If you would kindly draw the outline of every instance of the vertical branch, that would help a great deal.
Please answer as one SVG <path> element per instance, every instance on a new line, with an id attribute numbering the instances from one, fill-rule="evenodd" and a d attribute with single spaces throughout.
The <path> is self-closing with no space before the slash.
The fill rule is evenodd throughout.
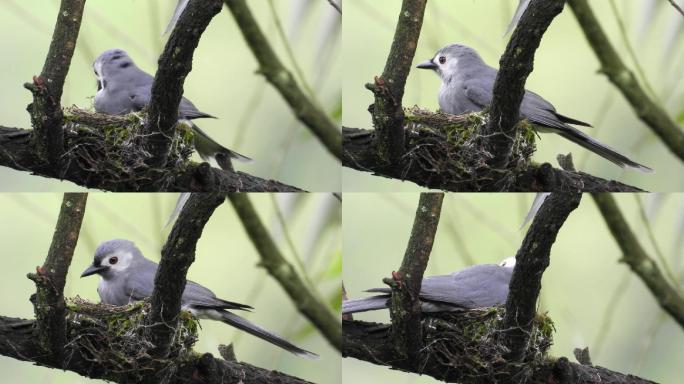
<path id="1" fill-rule="evenodd" d="M 588 42 L 601 64 L 600 72 L 606 75 L 610 81 L 619 89 L 637 115 L 660 139 L 669 150 L 682 161 L 684 161 L 684 132 L 668 115 L 664 109 L 648 96 L 647 92 L 641 87 L 634 74 L 626 66 L 610 42 L 586 0 L 569 0 L 568 2 Z"/>
<path id="2" fill-rule="evenodd" d="M 186 283 L 187 270 L 194 261 L 196 245 L 203 232 L 204 227 L 215 210 L 226 199 L 222 194 L 212 193 L 200 193 L 192 194 L 184 206 L 170 233 L 161 253 L 161 258 L 155 279 L 151 302 L 150 325 L 148 329 L 148 334 L 151 341 L 156 347 L 153 353 L 155 358 L 163 358 L 167 356 L 175 333 L 181 306 L 181 299 Z"/>
<path id="3" fill-rule="evenodd" d="M 484 131 L 484 135 L 491 136 L 487 143 L 490 151 L 493 155 L 492 164 L 498 166 L 506 166 L 512 148 L 515 128 L 519 118 L 519 109 L 524 96 L 526 79 L 532 71 L 535 52 L 539 46 L 543 35 L 553 20 L 563 9 L 566 0 L 532 0 L 520 20 L 500 60 L 500 67 L 495 81 L 489 121 Z"/>
<path id="4" fill-rule="evenodd" d="M 681 290 L 669 283 L 654 260 L 645 251 L 637 239 L 624 217 L 613 197 L 607 193 L 592 194 L 592 198 L 598 207 L 610 231 L 623 254 L 623 260 L 644 283 L 654 296 L 663 310 L 668 314 L 684 329 L 684 295 Z"/>
<path id="5" fill-rule="evenodd" d="M 251 202 L 248 195 L 243 193 L 232 193 L 228 196 L 247 233 L 258 252 L 261 258 L 261 264 L 273 278 L 277 280 L 299 310 L 321 333 L 335 349 L 341 350 L 342 331 L 339 318 L 335 316 L 325 301 L 320 298 L 313 288 L 309 289 L 295 269 L 283 256 L 260 219 Z"/>
<path id="6" fill-rule="evenodd" d="M 33 101 L 28 108 L 35 132 L 34 143 L 38 156 L 44 161 L 49 162 L 51 167 L 58 168 L 64 151 L 64 142 L 62 128 L 62 112 L 60 103 L 65 81 L 76 45 L 85 4 L 85 0 L 62 0 L 59 11 L 49 50 L 40 76 L 33 78 L 33 82 L 23 85 L 33 93 Z"/>
<path id="7" fill-rule="evenodd" d="M 145 128 L 148 134 L 147 141 L 147 146 L 152 155 L 150 161 L 152 166 L 162 166 L 166 163 L 171 144 L 175 134 L 175 126 L 178 120 L 178 109 L 183 93 L 183 85 L 186 77 L 192 69 L 192 61 L 194 52 L 204 31 L 214 16 L 220 12 L 222 5 L 221 0 L 190 0 L 172 32 L 162 54 L 159 59 L 158 66 L 151 92 L 151 97 L 148 109 L 149 114 Z"/>
<path id="8" fill-rule="evenodd" d="M 67 274 L 78 239 L 85 210 L 87 198 L 87 193 L 66 193 L 64 197 L 48 254 L 42 267 L 37 267 L 36 272 L 27 276 L 36 283 L 37 292 L 31 298 L 33 303 L 37 321 L 36 331 L 41 349 L 54 356 L 55 360 L 63 364 L 63 349 L 66 343 L 66 331 L 65 304 L 63 294 Z"/>
<path id="9" fill-rule="evenodd" d="M 341 136 L 339 129 L 326 113 L 311 100 L 307 96 L 299 86 L 292 75 L 281 62 L 254 18 L 245 0 L 224 0 L 259 65 L 258 72 L 264 76 L 282 96 L 298 119 L 309 128 L 309 129 L 335 158 L 341 159 Z"/>
<path id="10" fill-rule="evenodd" d="M 427 266 L 439 222 L 444 193 L 421 193 L 409 240 L 399 271 L 393 274 L 393 278 L 384 280 L 392 289 L 390 312 L 395 345 L 398 354 L 417 362 L 417 356 L 423 345 L 421 322 L 422 313 L 419 295 L 424 272 Z"/>
<path id="11" fill-rule="evenodd" d="M 404 115 L 402 107 L 402 102 L 406 80 L 410 71 L 421 30 L 427 0 L 403 0 L 397 23 L 392 45 L 381 77 L 376 77 L 374 84 L 369 84 L 365 86 L 375 94 L 375 103 L 368 109 L 371 113 L 376 134 L 376 143 L 379 156 L 387 162 L 393 162 L 399 159 L 405 152 L 405 142 L 403 126 Z"/>
<path id="12" fill-rule="evenodd" d="M 524 358 L 532 325 L 536 312 L 536 304 L 541 288 L 541 281 L 543 273 L 550 263 L 550 252 L 559 231 L 571 212 L 578 206 L 581 199 L 581 193 L 552 193 L 543 203 L 526 234 L 522 244 L 516 255 L 516 262 L 510 283 L 505 314 L 500 327 L 502 331 L 502 342 L 510 349 L 508 359 L 514 361 L 520 361 Z"/>

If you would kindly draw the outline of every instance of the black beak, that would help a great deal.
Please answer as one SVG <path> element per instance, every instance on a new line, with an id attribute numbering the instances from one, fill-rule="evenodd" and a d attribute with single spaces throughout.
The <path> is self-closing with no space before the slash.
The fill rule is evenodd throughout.
<path id="1" fill-rule="evenodd" d="M 431 58 L 431 60 L 426 61 L 421 63 L 416 66 L 416 68 L 425 69 L 430 69 L 434 70 L 438 68 L 437 64 L 434 63 Z"/>
<path id="2" fill-rule="evenodd" d="M 109 268 L 108 266 L 97 266 L 91 265 L 82 273 L 81 277 L 84 277 L 99 273 Z"/>

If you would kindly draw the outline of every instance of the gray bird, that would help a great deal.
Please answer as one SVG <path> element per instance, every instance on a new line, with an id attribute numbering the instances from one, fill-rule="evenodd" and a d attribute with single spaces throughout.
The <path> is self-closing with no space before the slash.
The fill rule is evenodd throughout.
<path id="1" fill-rule="evenodd" d="M 515 257 L 504 259 L 499 265 L 489 264 L 481 264 L 471 266 L 450 274 L 426 277 L 422 281 L 419 295 L 422 312 L 447 312 L 503 305 L 508 297 L 509 285 L 515 263 Z M 342 313 L 345 314 L 377 310 L 387 308 L 391 290 L 387 288 L 375 288 L 365 291 L 383 294 L 361 299 L 343 300 Z"/>
<path id="2" fill-rule="evenodd" d="M 100 244 L 96 250 L 93 263 L 82 273 L 81 277 L 98 274 L 102 277 L 98 287 L 98 293 L 103 303 L 120 306 L 152 296 L 154 280 L 158 264 L 145 258 L 132 241 L 115 239 Z M 283 338 L 252 323 L 228 310 L 251 310 L 250 306 L 224 300 L 216 297 L 212 291 L 188 279 L 181 300 L 182 309 L 190 312 L 199 319 L 207 319 L 220 321 L 253 335 L 297 355 L 308 358 L 317 358 L 317 355 L 295 346 Z"/>
<path id="3" fill-rule="evenodd" d="M 138 68 L 128 54 L 120 49 L 112 49 L 104 52 L 93 62 L 93 67 L 97 80 L 97 86 L 98 90 L 94 99 L 94 107 L 97 112 L 112 115 L 122 115 L 141 110 L 147 106 L 151 97 L 151 90 L 154 79 L 151 75 Z M 221 168 L 232 170 L 231 158 L 248 163 L 251 159 L 238 153 L 225 148 L 212 139 L 190 120 L 200 118 L 216 118 L 206 113 L 199 111 L 191 101 L 183 97 L 179 106 L 179 119 L 188 122 L 192 128 L 194 135 L 194 146 L 201 158 L 206 161 L 213 157 Z"/>
<path id="4" fill-rule="evenodd" d="M 453 44 L 445 47 L 438 51 L 434 58 L 417 65 L 417 68 L 434 70 L 440 77 L 442 81 L 438 99 L 441 110 L 446 113 L 457 115 L 480 111 L 490 106 L 493 96 L 493 89 L 498 70 L 487 65 L 475 50 L 463 45 Z M 537 94 L 526 90 L 520 108 L 520 117 L 531 122 L 537 131 L 544 132 L 553 132 L 599 155 L 621 167 L 631 168 L 644 172 L 652 172 L 651 168 L 639 164 L 569 125 L 591 126 L 590 124 L 564 116 L 556 112 L 554 106 Z"/>

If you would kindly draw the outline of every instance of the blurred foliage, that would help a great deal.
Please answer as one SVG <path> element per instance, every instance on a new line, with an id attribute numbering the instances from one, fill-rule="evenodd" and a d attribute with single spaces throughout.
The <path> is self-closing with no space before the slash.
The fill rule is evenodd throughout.
<path id="1" fill-rule="evenodd" d="M 549 354 L 572 357 L 573 348 L 588 346 L 594 363 L 618 371 L 640 375 L 657 382 L 670 383 L 679 382 L 681 377 L 679 363 L 684 353 L 684 331 L 663 312 L 642 282 L 620 261 L 621 253 L 590 196 L 584 196 L 581 206 L 572 213 L 560 232 L 552 250 L 550 265 L 543 277 L 539 313 L 547 312 L 555 324 L 554 343 Z M 447 274 L 474 263 L 496 263 L 515 254 L 527 230 L 520 227 L 535 194 L 450 194 L 445 197 L 441 219 L 426 275 Z M 343 237 L 344 254 L 343 281 L 350 298 L 365 297 L 364 289 L 384 286 L 382 280 L 399 267 L 407 244 L 419 194 L 375 194 L 355 193 L 345 195 Z M 679 279 L 680 288 L 684 289 L 684 249 L 680 240 L 684 230 L 684 194 L 656 194 L 642 195 L 620 194 L 615 197 L 643 247 L 655 258 L 655 249 L 641 216 L 636 197 L 642 200 L 646 216 L 658 246 Z M 436 380 L 390 370 L 376 365 L 352 359 L 342 359 L 344 383 L 371 382 L 431 383 Z M 389 321 L 388 310 L 357 314 L 354 319 L 383 322 Z"/>
<path id="2" fill-rule="evenodd" d="M 196 351 L 217 354 L 217 345 L 235 342 L 237 358 L 258 366 L 281 371 L 316 382 L 334 383 L 340 380 L 340 356 L 316 331 L 302 332 L 309 324 L 297 310 L 295 305 L 276 282 L 259 265 L 259 257 L 228 202 L 219 207 L 207 225 L 198 244 L 196 259 L 189 271 L 187 278 L 201 283 L 214 291 L 219 297 L 255 306 L 254 312 L 247 314 L 248 319 L 290 339 L 296 344 L 321 355 L 321 359 L 313 361 L 299 358 L 267 343 L 218 322 L 202 321 Z M 98 277 L 79 278 L 80 273 L 91 263 L 94 251 L 99 242 L 115 238 L 126 238 L 136 242 L 146 257 L 158 261 L 161 248 L 171 227 L 163 228 L 176 203 L 177 194 L 109 194 L 99 193 L 89 196 L 83 227 L 65 288 L 65 297 L 79 296 L 90 301 L 99 301 L 96 289 Z M 0 297 L 0 315 L 33 318 L 33 310 L 28 298 L 36 289 L 25 276 L 43 262 L 50 243 L 61 202 L 60 194 L 5 194 L 0 194 L 0 240 L 6 260 L 13 260 L 2 270 L 0 289 L 14 294 Z M 302 262 L 317 289 L 333 302 L 339 302 L 341 268 L 339 268 L 341 255 L 340 228 L 341 213 L 339 201 L 329 194 L 278 194 L 278 207 L 285 212 L 286 228 L 298 253 L 305 255 Z M 91 382 L 72 373 L 38 367 L 0 356 L 0 371 L 4 372 L 3 381 L 22 383 L 66 383 Z M 282 235 L 282 228 L 275 218 L 275 208 L 268 194 L 254 194 L 250 196 L 262 219 L 266 222 L 283 254 L 294 264 L 293 256 Z M 298 201 L 288 211 L 286 201 Z"/>
<path id="3" fill-rule="evenodd" d="M 266 178 L 271 178 L 312 191 L 331 191 L 340 189 L 339 164 L 295 117 L 280 95 L 255 72 L 258 66 L 228 11 L 224 9 L 211 23 L 202 38 L 194 56 L 193 69 L 184 84 L 185 95 L 203 111 L 220 118 L 199 120 L 197 124 L 219 143 L 255 159 L 254 163 L 237 165 L 238 170 Z M 74 105 L 84 108 L 92 107 L 96 84 L 91 64 L 99 53 L 110 48 L 124 48 L 144 71 L 154 74 L 158 57 L 168 36 L 161 35 L 173 11 L 175 2 L 167 0 L 90 1 L 86 6 L 77 47 L 67 79 L 62 103 L 66 107 Z M 25 109 L 32 97 L 21 85 L 40 73 L 49 44 L 59 4 L 57 0 L 3 0 L 0 4 L 0 34 L 11 37 L 0 40 L 0 50 L 9 53 L 0 65 L 0 125 L 30 128 L 29 116 Z M 341 71 L 338 56 L 340 50 L 339 15 L 325 2 L 303 2 L 299 0 L 275 1 L 276 15 L 284 25 L 291 25 L 289 41 L 293 54 L 321 104 L 332 116 L 339 115 Z M 0 168 L 0 191 L 49 191 L 82 190 L 73 184 L 40 178 L 5 168 Z M 282 40 L 275 33 L 275 20 L 266 0 L 255 0 L 248 2 L 255 16 L 282 60 L 289 69 L 293 66 Z M 313 42 L 308 36 L 316 36 Z"/>
<path id="4" fill-rule="evenodd" d="M 571 12 L 567 9 L 552 22 L 535 57 L 535 68 L 527 82 L 527 88 L 538 93 L 555 105 L 560 113 L 591 123 L 595 128 L 582 129 L 588 134 L 634 159 L 655 169 L 655 174 L 624 171 L 607 161 L 556 135 L 541 134 L 533 160 L 556 164 L 556 154 L 573 152 L 577 168 L 600 177 L 615 179 L 653 191 L 676 191 L 684 189 L 684 178 L 671 176 L 684 174 L 684 165 L 668 151 L 640 120 L 618 91 L 598 72 L 599 64 Z M 372 95 L 363 86 L 382 72 L 392 39 L 401 2 L 389 0 L 365 1 L 352 1 L 346 3 L 343 25 L 343 124 L 350 127 L 371 128 L 371 119 L 366 107 L 372 103 Z M 496 67 L 510 36 L 503 36 L 519 2 L 515 1 L 466 1 L 434 0 L 428 2 L 414 63 L 432 58 L 437 50 L 448 44 L 459 42 L 475 48 L 489 65 Z M 681 74 L 684 58 L 683 39 L 666 39 L 671 29 L 668 25 L 673 16 L 682 17 L 664 1 L 660 11 L 650 18 L 647 31 L 640 35 L 637 31 L 643 17 L 642 8 L 646 0 L 618 1 L 619 15 L 629 34 L 628 39 L 636 50 L 645 75 L 672 116 L 676 116 L 684 107 L 684 85 Z M 437 96 L 440 84 L 440 78 L 430 71 L 413 70 L 409 75 L 403 102 L 406 107 L 416 105 L 434 110 L 438 108 Z M 342 169 L 344 191 L 416 191 L 422 189 L 416 185 L 377 177 L 349 169 Z M 631 68 L 635 68 L 628 54 L 615 17 L 608 1 L 592 1 L 591 6 L 599 17 L 613 44 Z"/>

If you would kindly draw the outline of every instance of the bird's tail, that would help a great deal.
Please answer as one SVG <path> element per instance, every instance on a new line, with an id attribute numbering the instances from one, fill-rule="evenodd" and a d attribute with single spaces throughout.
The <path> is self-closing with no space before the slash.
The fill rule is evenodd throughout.
<path id="1" fill-rule="evenodd" d="M 192 126 L 194 133 L 194 145 L 198 153 L 203 159 L 214 158 L 222 169 L 227 170 L 233 170 L 231 162 L 231 158 L 243 162 L 251 162 L 252 159 L 222 146 L 210 137 L 196 125 L 192 122 Z"/>
<path id="2" fill-rule="evenodd" d="M 256 325 L 237 315 L 227 311 L 220 311 L 216 310 L 216 312 L 220 314 L 221 318 L 219 320 L 225 323 L 266 341 L 284 349 L 296 355 L 311 359 L 315 359 L 319 357 L 317 354 L 307 351 L 292 344 L 283 338 Z"/>
<path id="3" fill-rule="evenodd" d="M 629 168 L 648 173 L 654 171 L 648 167 L 635 162 L 606 145 L 601 143 L 582 132 L 570 126 L 565 126 L 565 129 L 553 129 L 554 132 L 573 142 L 606 159 L 623 168 Z"/>
<path id="4" fill-rule="evenodd" d="M 355 299 L 347 300 L 343 301 L 342 306 L 342 314 L 347 314 L 370 311 L 382 309 L 387 308 L 388 295 L 383 295 L 379 296 L 374 296 L 366 298 L 360 299 Z"/>

